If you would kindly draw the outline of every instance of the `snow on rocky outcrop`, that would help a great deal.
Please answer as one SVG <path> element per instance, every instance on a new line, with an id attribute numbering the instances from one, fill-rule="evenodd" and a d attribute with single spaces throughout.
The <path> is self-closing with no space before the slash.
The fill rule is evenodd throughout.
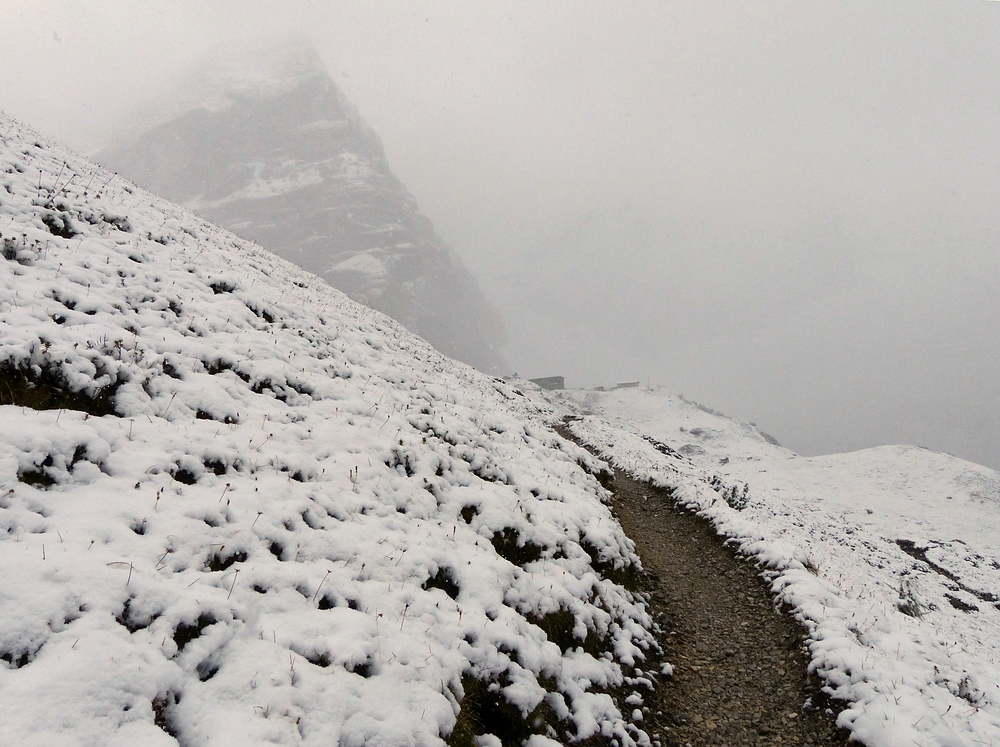
<path id="1" fill-rule="evenodd" d="M 249 238 L 323 278 L 355 299 L 386 313 L 445 353 L 492 373 L 505 373 L 499 347 L 506 341 L 502 322 L 462 263 L 441 240 L 408 191 L 391 172 L 379 138 L 342 94 L 311 47 L 294 44 L 262 49 L 214 62 L 148 130 L 99 154 L 98 159 L 152 191 L 185 205 L 209 220 Z"/>
<path id="2" fill-rule="evenodd" d="M 24 745 L 442 745 L 549 744 L 597 735 L 610 744 L 649 743 L 615 704 L 659 670 L 643 602 L 622 585 L 637 574 L 637 559 L 606 503 L 599 462 L 544 427 L 545 413 L 511 387 L 447 358 L 382 314 L 357 304 L 311 274 L 112 175 L 6 118 L 0 118 L 0 658 L 0 743 Z M 339 100 L 317 78 L 319 106 Z"/>
<path id="3" fill-rule="evenodd" d="M 758 560 L 776 599 L 808 628 L 811 668 L 825 682 L 824 690 L 844 708 L 837 722 L 852 731 L 852 738 L 872 747 L 1000 744 L 1000 501 L 1000 473 L 945 454 L 910 446 L 890 446 L 819 457 L 802 457 L 777 445 L 751 424 L 740 423 L 662 391 L 632 389 L 604 393 L 573 391 L 552 398 L 563 412 L 580 417 L 570 427 L 580 438 L 629 472 L 671 489 L 678 501 L 705 516 L 744 553 Z"/>

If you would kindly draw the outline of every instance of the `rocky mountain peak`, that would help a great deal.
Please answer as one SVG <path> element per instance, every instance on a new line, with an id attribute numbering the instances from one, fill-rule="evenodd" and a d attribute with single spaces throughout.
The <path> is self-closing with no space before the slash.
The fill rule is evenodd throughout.
<path id="1" fill-rule="evenodd" d="M 379 138 L 335 84 L 314 49 L 295 43 L 253 55 L 226 55 L 206 65 L 168 116 L 159 116 L 152 126 L 101 152 L 97 158 L 147 189 L 188 206 L 204 217 L 253 240 L 321 277 L 357 300 L 390 315 L 449 355 L 495 374 L 506 367 L 499 350 L 505 335 L 498 313 L 489 305 L 470 273 L 443 242 L 404 185 L 392 174 Z"/>

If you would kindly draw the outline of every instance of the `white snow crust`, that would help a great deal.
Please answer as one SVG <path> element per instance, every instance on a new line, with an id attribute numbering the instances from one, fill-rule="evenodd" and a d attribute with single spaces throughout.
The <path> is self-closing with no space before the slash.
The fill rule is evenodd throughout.
<path id="1" fill-rule="evenodd" d="M 628 694 L 661 671 L 643 601 L 594 569 L 637 567 L 638 559 L 608 507 L 597 460 L 545 427 L 552 414 L 513 388 L 443 356 L 383 315 L 360 306 L 312 275 L 124 181 L 7 118 L 0 117 L 0 376 L 6 404 L 0 413 L 0 745 L 440 745 L 457 724 L 468 683 L 484 681 L 530 724 L 544 716 L 564 733 L 538 728 L 526 743 L 541 745 L 599 734 L 623 746 L 650 742 L 611 697 Z M 553 627 L 568 616 L 570 627 L 560 638 Z M 479 744 L 502 743 L 487 733 Z"/>
<path id="2" fill-rule="evenodd" d="M 368 252 L 364 252 L 353 256 L 343 261 L 333 265 L 332 269 L 342 272 L 353 272 L 375 276 L 380 276 L 385 274 L 386 270 L 382 261 Z"/>
<path id="3" fill-rule="evenodd" d="M 948 455 L 910 446 L 892 446 L 807 459 L 772 443 L 751 424 L 736 422 L 679 397 L 656 390 L 625 389 L 603 393 L 572 391 L 551 398 L 564 414 L 584 416 L 571 424 L 572 431 L 618 466 L 673 491 L 675 499 L 706 517 L 744 553 L 758 561 L 777 602 L 808 628 L 811 668 L 824 682 L 824 690 L 844 707 L 837 720 L 858 742 L 875 747 L 1000 745 L 1000 473 Z"/>

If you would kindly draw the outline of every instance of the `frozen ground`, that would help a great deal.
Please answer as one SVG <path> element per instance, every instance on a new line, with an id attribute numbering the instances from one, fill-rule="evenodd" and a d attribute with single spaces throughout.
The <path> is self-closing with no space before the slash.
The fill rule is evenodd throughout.
<path id="1" fill-rule="evenodd" d="M 1000 476 L 995 471 L 940 453 L 903 445 L 814 458 L 803 458 L 770 442 L 753 426 L 722 417 L 681 398 L 658 391 L 626 389 L 606 393 L 573 391 L 549 397 L 560 413 L 584 416 L 570 425 L 573 432 L 631 473 L 672 489 L 680 500 L 712 520 L 718 529 L 766 566 L 775 596 L 810 630 L 811 667 L 825 680 L 827 693 L 846 702 L 840 721 L 862 743 L 887 747 L 1000 745 Z"/>
<path id="2" fill-rule="evenodd" d="M 0 745 L 283 744 L 404 745 L 551 743 L 598 734 L 624 745 L 649 741 L 620 709 L 659 667 L 645 607 L 625 587 L 637 558 L 604 501 L 598 462 L 545 427 L 565 415 L 581 416 L 572 429 L 622 467 L 668 487 L 766 566 L 775 594 L 810 629 L 812 666 L 846 707 L 840 720 L 869 746 L 1000 744 L 998 473 L 940 454 L 905 446 L 805 459 L 769 443 L 755 430 L 659 392 L 568 393 L 547 401 L 448 360 L 396 324 L 265 251 L 142 192 L 5 118 L 0 122 L 0 548 Z"/>
<path id="3" fill-rule="evenodd" d="M 626 579 L 637 558 L 606 505 L 596 460 L 544 427 L 551 414 L 510 387 L 446 358 L 382 315 L 358 305 L 313 276 L 167 202 L 156 199 L 4 117 L 0 120 L 0 488 L 0 745 L 413 745 L 526 743 L 534 747 L 599 734 L 621 745 L 649 742 L 615 704 L 648 682 L 642 670 L 654 666 L 650 621 L 640 600 L 608 577 Z"/>

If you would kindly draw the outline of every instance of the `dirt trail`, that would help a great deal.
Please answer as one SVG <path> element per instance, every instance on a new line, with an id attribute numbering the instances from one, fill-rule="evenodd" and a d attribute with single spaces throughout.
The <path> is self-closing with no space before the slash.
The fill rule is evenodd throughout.
<path id="1" fill-rule="evenodd" d="M 632 480 L 627 474 L 616 469 L 614 510 L 629 537 L 634 541 L 650 580 L 652 611 L 662 629 L 661 641 L 668 660 L 675 665 L 674 676 L 663 679 L 656 692 L 645 698 L 644 729 L 660 747 L 712 745 L 846 745 L 848 733 L 833 726 L 834 715 L 814 678 L 807 676 L 803 629 L 794 621 L 775 611 L 766 585 L 751 564 L 727 547 L 708 521 L 676 507 L 668 491 Z"/>

